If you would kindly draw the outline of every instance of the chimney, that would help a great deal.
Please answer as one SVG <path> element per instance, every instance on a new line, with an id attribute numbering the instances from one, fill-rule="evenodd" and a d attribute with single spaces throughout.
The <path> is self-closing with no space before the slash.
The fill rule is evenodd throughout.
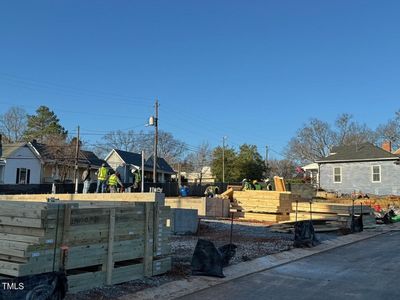
<path id="1" fill-rule="evenodd" d="M 391 141 L 384 141 L 382 144 L 382 149 L 391 153 L 392 153 L 392 148 Z"/>

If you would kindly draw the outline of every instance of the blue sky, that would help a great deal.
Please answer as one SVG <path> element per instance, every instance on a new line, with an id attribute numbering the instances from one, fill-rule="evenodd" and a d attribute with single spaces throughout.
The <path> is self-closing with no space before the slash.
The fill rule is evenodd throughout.
<path id="1" fill-rule="evenodd" d="M 30 114 L 40 105 L 47 105 L 58 115 L 63 126 L 71 132 L 80 124 L 83 138 L 91 144 L 100 139 L 102 134 L 111 130 L 152 130 L 143 126 L 153 111 L 154 98 L 158 97 L 160 104 L 160 129 L 170 132 L 193 147 L 207 140 L 212 145 L 220 144 L 224 135 L 228 137 L 228 144 L 235 147 L 244 142 L 258 145 L 262 154 L 266 145 L 273 149 L 272 156 L 278 157 L 298 128 L 313 116 L 331 122 L 341 113 L 346 112 L 373 128 L 391 118 L 400 107 L 400 17 L 400 1 L 339 0 L 331 1 L 203 1 L 70 1 L 0 1 L 0 114 L 13 105 L 23 106 Z"/>

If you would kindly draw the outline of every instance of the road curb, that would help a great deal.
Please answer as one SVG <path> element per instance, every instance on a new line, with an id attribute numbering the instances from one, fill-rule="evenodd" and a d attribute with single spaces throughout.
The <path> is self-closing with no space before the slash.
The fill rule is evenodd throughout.
<path id="1" fill-rule="evenodd" d="M 203 277 L 193 277 L 167 283 L 157 287 L 151 288 L 132 294 L 121 296 L 119 300 L 139 299 L 143 300 L 158 299 L 166 300 L 167 299 L 175 299 L 181 297 L 236 279 L 252 274 L 264 271 L 296 261 L 311 256 L 365 240 L 394 231 L 400 230 L 399 224 L 389 226 L 381 227 L 379 231 L 366 231 L 356 234 L 341 236 L 333 240 L 328 240 L 324 241 L 319 245 L 313 248 L 297 248 L 267 256 L 262 257 L 246 262 L 239 263 L 228 267 L 224 269 L 225 278 Z"/>

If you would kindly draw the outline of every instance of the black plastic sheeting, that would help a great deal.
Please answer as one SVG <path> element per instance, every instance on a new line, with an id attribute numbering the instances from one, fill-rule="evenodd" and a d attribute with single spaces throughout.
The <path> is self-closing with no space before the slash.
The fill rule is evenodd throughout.
<path id="1" fill-rule="evenodd" d="M 385 213 L 382 219 L 384 223 L 385 224 L 389 224 L 393 223 L 392 218 L 396 216 L 396 215 L 393 210 L 388 211 L 390 212 Z"/>
<path id="2" fill-rule="evenodd" d="M 363 230 L 363 215 L 358 215 L 360 216 L 352 216 L 351 223 L 351 228 L 350 228 L 352 233 L 362 232 Z"/>
<path id="3" fill-rule="evenodd" d="M 0 279 L 0 300 L 60 300 L 65 298 L 67 291 L 67 279 L 65 273 L 61 272 L 53 272 L 51 273 L 47 273 L 36 275 L 26 276 L 9 279 Z"/>
<path id="4" fill-rule="evenodd" d="M 223 267 L 227 266 L 236 253 L 237 246 L 233 244 L 225 245 L 217 249 L 214 244 L 210 241 L 199 239 L 196 246 L 192 259 L 191 266 L 192 271 L 192 275 L 209 276 L 222 278 L 225 277 L 223 273 Z"/>
<path id="5" fill-rule="evenodd" d="M 300 221 L 295 223 L 294 228 L 295 232 L 294 241 L 294 247 L 298 248 L 313 247 L 319 244 L 320 244 L 320 242 L 317 238 L 314 229 L 312 221 L 308 220 L 304 221 Z"/>

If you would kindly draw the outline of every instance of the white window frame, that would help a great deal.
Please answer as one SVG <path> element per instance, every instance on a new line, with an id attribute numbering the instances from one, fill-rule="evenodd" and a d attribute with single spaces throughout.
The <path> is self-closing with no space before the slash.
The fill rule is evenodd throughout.
<path id="1" fill-rule="evenodd" d="M 372 165 L 371 168 L 371 182 L 374 183 L 380 183 L 382 180 L 382 174 L 381 165 Z M 374 167 L 378 167 L 379 169 L 379 181 L 374 180 Z"/>
<path id="2" fill-rule="evenodd" d="M 342 183 L 342 167 L 333 167 L 333 183 Z M 340 181 L 335 181 L 335 169 L 339 169 L 340 171 Z"/>

